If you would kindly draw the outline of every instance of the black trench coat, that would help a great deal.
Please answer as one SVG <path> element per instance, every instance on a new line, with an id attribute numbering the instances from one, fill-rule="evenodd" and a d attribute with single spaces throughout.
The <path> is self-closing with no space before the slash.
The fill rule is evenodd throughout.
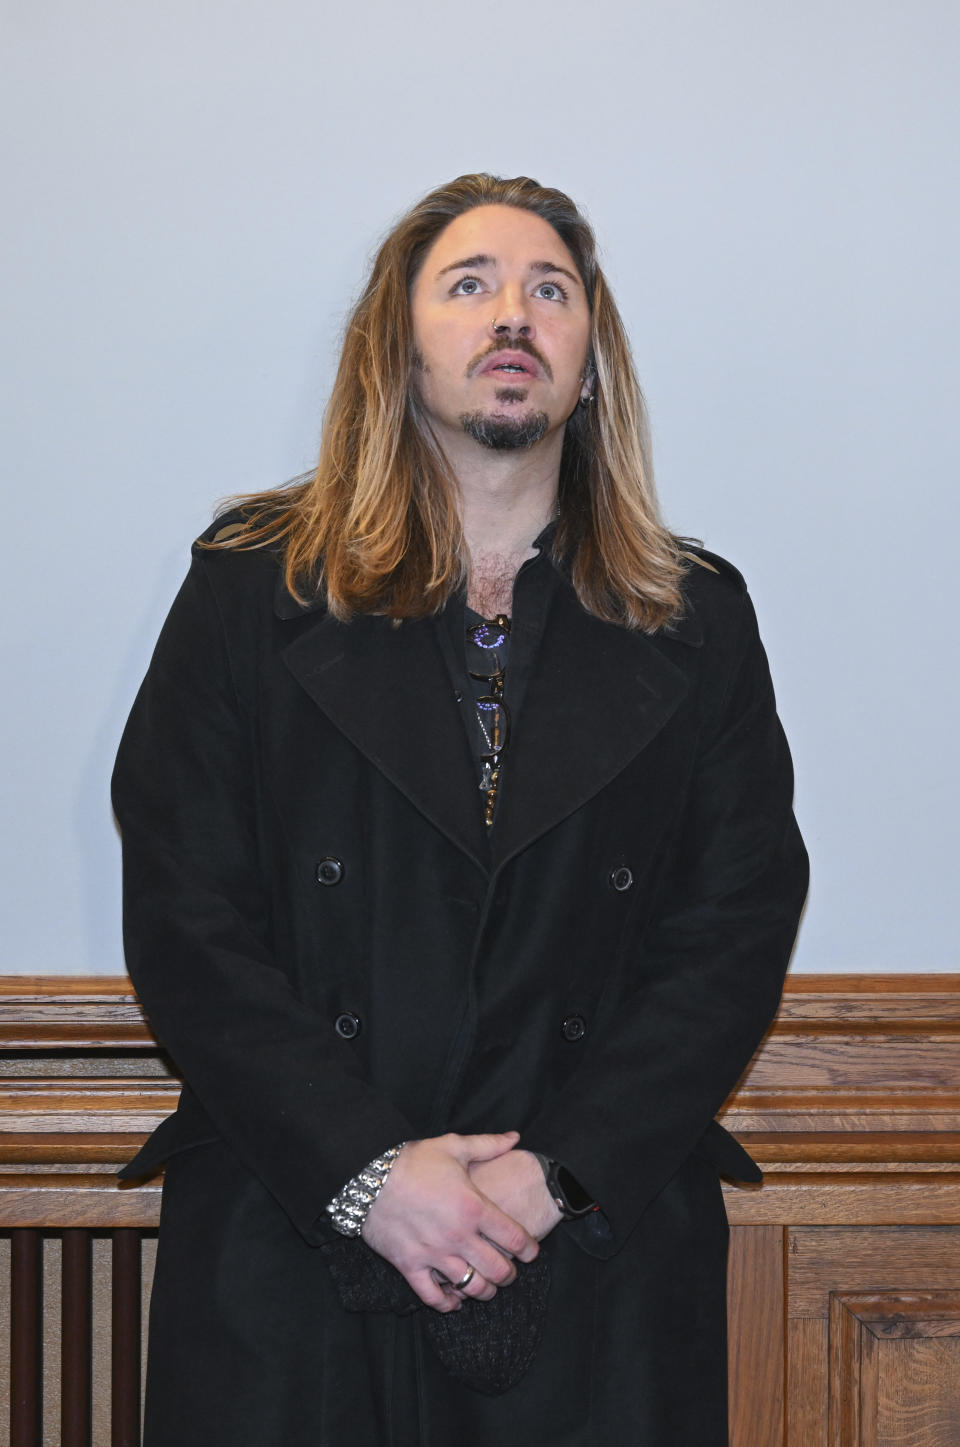
<path id="1" fill-rule="evenodd" d="M 806 887 L 806 856 L 791 812 L 792 770 L 750 601 L 740 574 L 719 558 L 690 568 L 684 621 L 652 639 L 587 616 L 566 580 L 558 579 L 507 763 L 491 860 L 465 731 L 440 648 L 437 619 L 395 625 L 375 616 L 343 623 L 291 600 L 269 553 L 195 553 L 123 735 L 113 789 L 124 842 L 125 943 L 129 970 L 154 1028 L 186 1079 L 180 1106 L 127 1170 L 138 1176 L 167 1163 L 152 1314 L 146 1447 L 540 1447 L 720 1447 L 725 1444 L 724 1275 L 727 1229 L 717 1175 L 756 1176 L 752 1162 L 713 1121 L 775 1011 Z M 542 1344 L 524 1380 L 500 1397 L 483 1396 L 452 1381 L 425 1340 L 423 1314 L 347 1313 L 326 1267 L 334 1242 L 322 1207 L 367 1160 L 404 1138 L 515 1128 L 523 1145 L 561 1160 L 602 1206 L 602 1215 L 558 1227 L 547 1240 L 552 1280 Z"/>

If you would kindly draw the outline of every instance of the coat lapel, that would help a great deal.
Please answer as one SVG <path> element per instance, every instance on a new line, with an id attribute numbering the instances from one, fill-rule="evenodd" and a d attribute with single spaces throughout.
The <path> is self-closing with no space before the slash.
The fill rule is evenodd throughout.
<path id="1" fill-rule="evenodd" d="M 358 616 L 344 624 L 325 614 L 282 652 L 286 666 L 331 722 L 447 837 L 485 870 L 489 867 L 489 846 L 483 826 L 474 765 L 459 709 L 437 637 L 436 619 L 405 621 L 398 627 L 382 616 Z M 284 604 L 276 611 L 291 617 L 291 609 Z"/>
<path id="2" fill-rule="evenodd" d="M 660 731 L 687 692 L 687 678 L 647 636 L 595 620 L 583 610 L 570 586 L 558 579 L 504 770 L 503 790 L 492 840 L 487 840 L 477 791 L 475 767 L 433 619 L 406 621 L 397 627 L 384 617 L 358 616 L 345 625 L 324 613 L 283 651 L 285 665 L 333 724 L 447 837 L 482 868 L 499 867 L 609 784 Z M 701 640 L 698 621 L 691 615 L 672 630 L 675 637 L 695 648 Z M 277 596 L 277 614 L 289 619 L 303 612 L 284 591 Z"/>
<path id="3" fill-rule="evenodd" d="M 497 868 L 570 814 L 612 781 L 665 725 L 689 689 L 686 677 L 648 636 L 599 621 L 582 609 L 571 587 L 562 584 L 556 587 L 527 691 L 505 763 L 502 795 L 492 837 L 494 864 Z M 693 618 L 679 625 L 675 635 L 694 647 L 700 642 L 699 628 Z"/>

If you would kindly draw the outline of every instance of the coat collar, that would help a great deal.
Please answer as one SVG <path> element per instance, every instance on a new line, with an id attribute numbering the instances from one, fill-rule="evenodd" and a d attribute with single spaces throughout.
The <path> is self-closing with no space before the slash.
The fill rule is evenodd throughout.
<path id="1" fill-rule="evenodd" d="M 280 585 L 274 605 L 281 619 L 318 614 L 282 652 L 287 668 L 330 720 L 444 835 L 486 871 L 492 865 L 499 867 L 607 786 L 660 731 L 687 692 L 687 677 L 656 640 L 597 620 L 582 609 L 570 585 L 561 580 L 553 592 L 548 618 L 504 768 L 503 793 L 491 841 L 483 826 L 473 760 L 440 646 L 437 619 L 406 621 L 398 626 L 383 617 L 359 616 L 344 624 L 315 607 L 303 609 Z M 699 621 L 689 613 L 667 636 L 695 647 L 700 643 Z"/>

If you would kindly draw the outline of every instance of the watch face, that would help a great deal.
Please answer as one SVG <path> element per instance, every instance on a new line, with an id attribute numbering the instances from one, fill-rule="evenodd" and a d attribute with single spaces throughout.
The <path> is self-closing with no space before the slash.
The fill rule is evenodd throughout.
<path id="1" fill-rule="evenodd" d="M 556 1172 L 556 1180 L 563 1197 L 570 1212 L 576 1215 L 584 1214 L 594 1208 L 595 1203 L 586 1191 L 565 1167 L 558 1166 Z"/>

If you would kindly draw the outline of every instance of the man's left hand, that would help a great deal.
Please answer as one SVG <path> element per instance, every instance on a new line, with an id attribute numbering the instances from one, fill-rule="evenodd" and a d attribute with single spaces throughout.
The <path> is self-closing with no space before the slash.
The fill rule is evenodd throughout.
<path id="1" fill-rule="evenodd" d="M 478 1190 L 538 1240 L 542 1240 L 563 1218 L 547 1187 L 543 1171 L 536 1156 L 528 1150 L 515 1148 L 492 1159 L 472 1163 L 468 1168 L 471 1181 Z"/>

